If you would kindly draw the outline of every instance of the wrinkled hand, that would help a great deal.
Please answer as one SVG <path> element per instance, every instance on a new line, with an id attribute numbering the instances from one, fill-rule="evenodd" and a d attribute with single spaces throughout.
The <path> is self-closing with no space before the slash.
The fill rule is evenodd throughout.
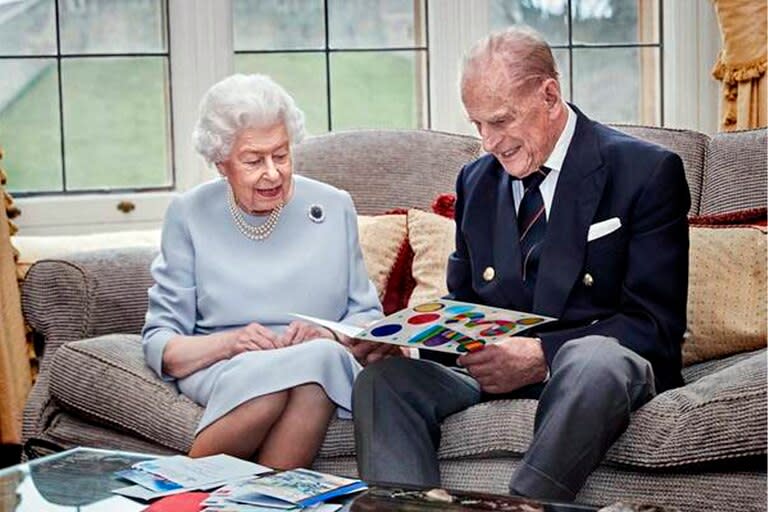
<path id="1" fill-rule="evenodd" d="M 527 385 L 541 382 L 546 378 L 547 372 L 546 362 L 540 341 L 536 338 L 522 337 L 513 337 L 502 342 L 486 346 L 478 351 L 463 355 L 458 360 L 480 384 L 484 392 L 497 394 L 510 392 Z"/>
<path id="2" fill-rule="evenodd" d="M 300 321 L 292 321 L 282 335 L 278 338 L 278 342 L 283 346 L 288 346 L 295 345 L 313 339 L 321 338 L 334 339 L 334 335 L 329 329 L 316 325 Z"/>
<path id="3" fill-rule="evenodd" d="M 379 343 L 353 338 L 348 338 L 345 343 L 349 350 L 358 361 L 364 366 L 385 358 L 392 357 L 408 357 L 408 352 L 406 348 L 396 345 L 384 343 Z"/>
<path id="4" fill-rule="evenodd" d="M 230 357 L 233 357 L 243 352 L 249 351 L 274 349 L 280 347 L 278 336 L 269 329 L 258 323 L 254 322 L 241 328 L 230 331 L 230 335 L 226 338 L 230 351 Z"/>

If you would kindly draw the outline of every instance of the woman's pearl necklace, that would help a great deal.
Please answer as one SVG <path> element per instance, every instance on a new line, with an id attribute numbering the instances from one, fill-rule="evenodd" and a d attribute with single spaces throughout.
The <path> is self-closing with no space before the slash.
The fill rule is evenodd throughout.
<path id="1" fill-rule="evenodd" d="M 281 202 L 278 206 L 271 210 L 265 221 L 261 225 L 255 226 L 250 224 L 244 219 L 243 214 L 237 204 L 231 187 L 228 187 L 228 197 L 229 209 L 234 222 L 241 233 L 248 238 L 255 241 L 260 241 L 264 240 L 270 236 L 274 230 L 280 217 L 284 205 Z"/>

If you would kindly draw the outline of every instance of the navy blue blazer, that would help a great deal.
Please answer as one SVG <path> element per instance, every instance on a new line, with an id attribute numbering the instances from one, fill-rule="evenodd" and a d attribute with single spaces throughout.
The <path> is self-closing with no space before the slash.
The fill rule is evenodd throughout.
<path id="1" fill-rule="evenodd" d="M 653 366 L 658 392 L 681 385 L 681 346 L 686 325 L 686 310 L 688 271 L 688 237 L 687 214 L 691 202 L 681 157 L 663 148 L 632 137 L 591 120 L 572 106 L 577 115 L 576 127 L 556 187 L 539 264 L 532 311 L 560 319 L 536 332 L 549 365 L 564 342 L 595 333 L 611 337 L 648 360 Z M 511 177 L 493 155 L 486 155 L 463 167 L 457 179 L 456 248 L 448 263 L 449 298 L 511 309 L 526 310 L 515 207 L 510 185 Z M 587 243 L 589 225 L 618 216 L 622 225 L 617 231 Z M 495 277 L 489 281 L 482 279 L 485 268 L 494 267 Z M 583 278 L 588 272 L 592 282 Z"/>

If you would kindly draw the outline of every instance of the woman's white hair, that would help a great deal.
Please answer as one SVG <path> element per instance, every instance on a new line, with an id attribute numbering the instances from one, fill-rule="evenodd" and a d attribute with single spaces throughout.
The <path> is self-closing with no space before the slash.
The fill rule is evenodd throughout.
<path id="1" fill-rule="evenodd" d="M 209 164 L 215 164 L 226 160 L 237 135 L 242 129 L 268 127 L 280 122 L 284 123 L 292 146 L 301 141 L 305 135 L 304 122 L 304 114 L 296 105 L 292 97 L 278 84 L 266 75 L 254 74 L 249 75 L 235 74 L 224 79 L 212 86 L 202 98 L 199 109 L 199 116 L 193 132 L 193 143 L 196 151 L 202 155 Z"/>

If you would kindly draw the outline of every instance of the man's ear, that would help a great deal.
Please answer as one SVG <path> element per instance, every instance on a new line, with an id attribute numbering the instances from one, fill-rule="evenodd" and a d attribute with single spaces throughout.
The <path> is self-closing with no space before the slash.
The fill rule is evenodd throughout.
<path id="1" fill-rule="evenodd" d="M 546 104 L 548 109 L 551 109 L 559 103 L 561 99 L 561 94 L 560 87 L 558 81 L 552 78 L 549 78 L 544 81 L 543 88 L 544 100 Z"/>

